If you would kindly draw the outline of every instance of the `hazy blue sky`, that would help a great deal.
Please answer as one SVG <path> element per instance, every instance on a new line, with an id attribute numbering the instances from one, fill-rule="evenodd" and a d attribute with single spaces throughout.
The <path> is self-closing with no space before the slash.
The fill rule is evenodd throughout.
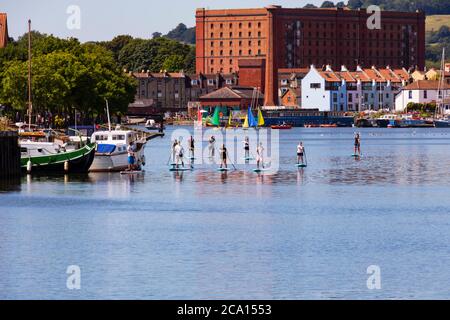
<path id="1" fill-rule="evenodd" d="M 239 8 L 260 7 L 271 4 L 277 4 L 287 7 L 301 7 L 308 3 L 320 5 L 324 0 L 280 0 L 276 1 L 254 0 L 131 0 L 7 0 L 0 0 L 0 12 L 6 12 L 8 16 L 9 32 L 15 39 L 26 32 L 28 18 L 32 19 L 34 29 L 44 33 L 53 34 L 60 37 L 75 37 L 84 42 L 92 40 L 96 41 L 103 40 L 108 40 L 119 34 L 129 34 L 136 37 L 150 38 L 153 32 L 158 31 L 164 33 L 174 28 L 178 23 L 182 22 L 189 26 L 195 26 L 195 9 L 200 7 L 211 8 Z M 81 10 L 81 30 L 69 30 L 66 25 L 69 16 L 66 12 L 70 5 L 78 5 Z"/>

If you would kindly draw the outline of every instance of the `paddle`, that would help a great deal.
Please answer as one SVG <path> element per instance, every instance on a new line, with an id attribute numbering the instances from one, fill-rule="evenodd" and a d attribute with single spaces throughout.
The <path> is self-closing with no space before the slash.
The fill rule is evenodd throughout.
<path id="1" fill-rule="evenodd" d="M 167 162 L 167 164 L 168 166 L 172 158 L 173 153 L 173 149 L 170 150 L 169 158 Z"/>
<path id="2" fill-rule="evenodd" d="M 308 161 L 305 147 L 304 149 L 303 152 L 304 150 L 304 155 L 305 165 L 308 166 Z"/>
<path id="3" fill-rule="evenodd" d="M 237 170 L 233 162 L 233 160 L 232 162 L 229 156 L 228 151 L 227 153 L 227 157 L 233 167 L 235 171 Z"/>

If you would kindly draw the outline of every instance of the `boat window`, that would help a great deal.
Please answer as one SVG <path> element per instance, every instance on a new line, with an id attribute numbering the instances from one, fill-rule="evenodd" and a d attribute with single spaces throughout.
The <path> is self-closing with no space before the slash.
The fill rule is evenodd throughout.
<path id="1" fill-rule="evenodd" d="M 96 141 L 104 141 L 108 140 L 108 137 L 103 135 L 96 135 L 95 138 Z"/>
<path id="2" fill-rule="evenodd" d="M 112 140 L 125 140 L 125 135 L 113 135 L 112 138 Z"/>

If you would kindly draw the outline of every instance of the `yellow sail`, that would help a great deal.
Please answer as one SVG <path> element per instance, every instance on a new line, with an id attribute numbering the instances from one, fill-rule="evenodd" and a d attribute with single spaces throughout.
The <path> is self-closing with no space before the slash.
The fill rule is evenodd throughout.
<path id="1" fill-rule="evenodd" d="M 247 115 L 244 122 L 243 127 L 244 128 L 249 128 L 249 126 L 248 115 Z"/>
<path id="2" fill-rule="evenodd" d="M 265 122 L 261 109 L 258 109 L 258 126 L 263 127 L 265 124 Z"/>
<path id="3" fill-rule="evenodd" d="M 232 123 L 232 112 L 230 109 L 229 116 L 228 126 L 231 127 Z"/>

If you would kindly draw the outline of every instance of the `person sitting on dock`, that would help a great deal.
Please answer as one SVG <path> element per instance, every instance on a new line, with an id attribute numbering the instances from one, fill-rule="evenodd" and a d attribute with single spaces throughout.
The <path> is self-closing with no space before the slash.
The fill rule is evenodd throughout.
<path id="1" fill-rule="evenodd" d="M 297 147 L 297 165 L 304 164 L 304 155 L 305 149 L 302 142 L 300 142 Z"/>
<path id="2" fill-rule="evenodd" d="M 135 150 L 134 145 L 132 141 L 131 140 L 127 148 L 128 158 L 128 171 L 133 171 L 135 167 Z"/>
<path id="3" fill-rule="evenodd" d="M 357 133 L 355 134 L 354 143 L 354 152 L 355 156 L 360 156 L 361 154 L 361 138 L 359 133 Z"/>
<path id="4" fill-rule="evenodd" d="M 176 161 L 175 162 L 176 168 L 179 168 L 179 163 L 181 162 L 183 169 L 184 167 L 184 158 L 183 160 L 184 154 L 184 150 L 181 144 L 181 142 L 178 142 L 176 146 L 175 145 L 175 149 Z"/>
<path id="5" fill-rule="evenodd" d="M 260 164 L 264 170 L 264 163 L 263 158 L 264 148 L 262 143 L 260 143 L 256 150 L 257 156 L 257 169 L 260 169 Z"/>
<path id="6" fill-rule="evenodd" d="M 224 165 L 225 170 L 226 168 L 227 170 L 227 157 L 228 159 L 227 148 L 225 146 L 225 144 L 224 143 L 220 149 L 221 159 L 221 163 L 220 168 L 222 169 Z"/>

